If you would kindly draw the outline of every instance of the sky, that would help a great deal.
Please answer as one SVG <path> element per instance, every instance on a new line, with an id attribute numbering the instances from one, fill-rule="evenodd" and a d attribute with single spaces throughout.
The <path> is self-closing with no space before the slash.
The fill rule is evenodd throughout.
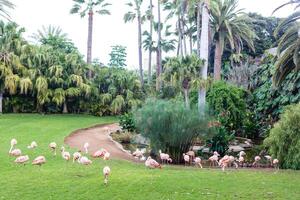
<path id="1" fill-rule="evenodd" d="M 31 36 L 44 26 L 52 25 L 61 27 L 68 36 L 75 44 L 83 55 L 86 55 L 87 37 L 88 24 L 87 23 L 87 18 L 81 18 L 77 15 L 68 14 L 73 4 L 73 0 L 11 0 L 16 6 L 15 10 L 11 11 L 12 19 L 18 24 L 26 29 L 25 37 L 31 41 Z M 99 16 L 95 15 L 94 21 L 93 54 L 93 58 L 99 58 L 100 61 L 106 64 L 109 60 L 109 54 L 113 45 L 123 45 L 127 47 L 127 54 L 128 52 L 127 63 L 129 68 L 136 68 L 138 64 L 137 31 L 137 27 L 136 23 L 125 24 L 123 21 L 124 14 L 128 11 L 128 7 L 124 4 L 130 0 L 106 0 L 113 4 L 110 8 L 112 15 L 108 16 Z M 280 5 L 288 1 L 289 0 L 239 0 L 240 8 L 245 8 L 245 11 L 250 12 L 256 12 L 266 16 L 271 16 L 273 10 Z M 294 10 L 290 7 L 288 7 L 277 12 L 274 16 L 283 17 L 287 16 Z M 143 59 L 146 67 L 147 57 L 146 52 Z M 146 30 L 148 27 L 146 24 L 143 28 Z"/>

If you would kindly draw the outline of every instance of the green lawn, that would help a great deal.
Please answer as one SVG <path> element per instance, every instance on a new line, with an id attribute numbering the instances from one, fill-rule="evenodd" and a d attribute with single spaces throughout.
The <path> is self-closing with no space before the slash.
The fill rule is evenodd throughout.
<path id="1" fill-rule="evenodd" d="M 115 122 L 116 118 L 101 118 L 79 115 L 29 115 L 0 115 L 0 199 L 27 200 L 40 200 L 55 199 L 59 200 L 72 199 L 89 199 L 93 200 L 100 199 L 123 199 L 127 200 L 136 199 L 142 200 L 147 199 L 223 199 L 274 199 L 295 200 L 300 199 L 300 173 L 296 171 L 281 171 L 277 173 L 269 171 L 245 170 L 235 170 L 223 173 L 219 170 L 200 169 L 179 167 L 167 167 L 162 170 L 148 170 L 142 165 L 117 160 L 103 161 L 95 161 L 92 166 L 81 166 L 77 164 L 67 163 L 59 156 L 53 157 L 48 148 L 49 142 L 54 141 L 61 145 L 65 136 L 74 130 L 102 123 Z M 17 147 L 22 149 L 32 159 L 40 154 L 47 157 L 47 164 L 40 169 L 30 165 L 24 166 L 18 166 L 13 163 L 14 158 L 8 156 L 8 152 L 11 138 L 15 138 L 19 141 Z M 103 186 L 102 171 L 103 165 L 110 165 L 112 172 L 109 187 Z M 26 148 L 33 139 L 38 142 L 39 148 L 33 151 Z"/>

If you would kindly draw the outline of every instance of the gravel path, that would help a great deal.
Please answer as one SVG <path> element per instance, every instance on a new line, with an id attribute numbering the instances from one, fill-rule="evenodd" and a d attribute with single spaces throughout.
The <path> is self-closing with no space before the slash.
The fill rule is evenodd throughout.
<path id="1" fill-rule="evenodd" d="M 125 151 L 123 149 L 121 145 L 113 141 L 110 136 L 110 133 L 120 129 L 119 125 L 117 124 L 109 124 L 105 125 L 99 125 L 92 127 L 75 131 L 65 138 L 65 144 L 69 145 L 70 147 L 80 149 L 83 153 L 84 151 L 83 146 L 85 142 L 88 142 L 90 146 L 89 148 L 89 152 L 92 156 L 93 153 L 101 148 L 103 148 L 110 152 L 111 156 L 111 158 L 115 158 L 120 159 L 131 161 L 136 161 L 132 155 Z"/>

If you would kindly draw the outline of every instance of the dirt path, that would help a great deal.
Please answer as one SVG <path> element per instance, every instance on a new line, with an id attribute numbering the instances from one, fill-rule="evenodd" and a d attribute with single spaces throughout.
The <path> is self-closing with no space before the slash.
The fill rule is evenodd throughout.
<path id="1" fill-rule="evenodd" d="M 109 151 L 111 155 L 111 158 L 115 158 L 120 159 L 131 161 L 136 161 L 133 156 L 123 150 L 121 146 L 117 143 L 111 140 L 110 133 L 120 129 L 120 127 L 116 124 L 110 124 L 108 125 L 100 125 L 84 129 L 80 129 L 72 133 L 67 137 L 65 139 L 64 143 L 70 146 L 70 147 L 79 149 L 84 152 L 83 146 L 85 142 L 88 142 L 90 146 L 89 149 L 89 153 L 92 154 L 101 148 L 103 148 Z"/>

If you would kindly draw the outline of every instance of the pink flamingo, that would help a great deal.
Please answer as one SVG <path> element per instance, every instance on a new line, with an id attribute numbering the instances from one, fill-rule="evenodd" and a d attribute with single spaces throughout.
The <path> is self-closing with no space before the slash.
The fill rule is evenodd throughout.
<path id="1" fill-rule="evenodd" d="M 27 155 L 23 156 L 21 156 L 17 157 L 15 161 L 14 162 L 18 164 L 24 164 L 25 167 L 26 162 L 30 161 L 29 160 L 29 156 Z"/>
<path id="2" fill-rule="evenodd" d="M 87 158 L 86 156 L 83 156 L 78 159 L 78 163 L 82 164 L 83 165 L 88 165 L 92 164 L 92 161 Z"/>
<path id="3" fill-rule="evenodd" d="M 94 153 L 92 156 L 94 158 L 99 158 L 104 157 L 105 153 L 109 152 L 108 151 L 102 148 L 102 149 L 99 150 L 95 152 Z"/>
<path id="4" fill-rule="evenodd" d="M 145 166 L 151 169 L 159 168 L 162 169 L 161 165 L 156 161 L 149 156 L 145 162 Z"/>
<path id="5" fill-rule="evenodd" d="M 32 161 L 32 165 L 37 165 L 41 167 L 42 165 L 46 163 L 46 158 L 43 156 L 39 156 Z"/>
<path id="6" fill-rule="evenodd" d="M 261 159 L 261 157 L 259 156 L 255 156 L 254 160 L 255 160 L 252 165 L 256 167 L 257 167 L 257 166 L 259 163 Z"/>
<path id="7" fill-rule="evenodd" d="M 107 185 L 108 183 L 108 178 L 111 172 L 111 169 L 107 166 L 106 165 L 103 169 L 104 180 L 104 184 Z"/>
<path id="8" fill-rule="evenodd" d="M 84 145 L 84 149 L 86 154 L 88 154 L 89 143 L 87 141 Z"/>
<path id="9" fill-rule="evenodd" d="M 12 139 L 11 142 L 11 146 L 9 151 L 9 155 L 16 157 L 21 156 L 22 152 L 20 149 L 14 149 L 15 145 L 17 144 L 17 140 L 16 139 Z"/>
<path id="10" fill-rule="evenodd" d="M 210 166 L 213 166 L 214 168 L 215 164 L 218 164 L 219 156 L 220 156 L 218 152 L 214 151 L 213 156 L 209 157 L 209 159 L 208 159 L 210 162 Z"/>
<path id="11" fill-rule="evenodd" d="M 71 157 L 70 153 L 65 151 L 65 149 L 63 146 L 61 149 L 61 154 L 64 160 L 65 159 L 67 161 L 69 161 Z"/>
<path id="12" fill-rule="evenodd" d="M 190 156 L 186 154 L 183 154 L 183 158 L 185 162 L 185 166 L 186 166 L 188 162 L 189 165 L 190 161 Z"/>
<path id="13" fill-rule="evenodd" d="M 196 166 L 197 166 L 201 168 L 203 168 L 201 162 L 201 158 L 200 157 L 196 157 L 194 160 Z"/>
<path id="14" fill-rule="evenodd" d="M 162 154 L 161 150 L 159 150 L 160 159 L 161 159 L 163 165 L 163 163 L 167 163 L 168 165 L 169 161 L 171 161 L 169 154 L 163 153 Z"/>

